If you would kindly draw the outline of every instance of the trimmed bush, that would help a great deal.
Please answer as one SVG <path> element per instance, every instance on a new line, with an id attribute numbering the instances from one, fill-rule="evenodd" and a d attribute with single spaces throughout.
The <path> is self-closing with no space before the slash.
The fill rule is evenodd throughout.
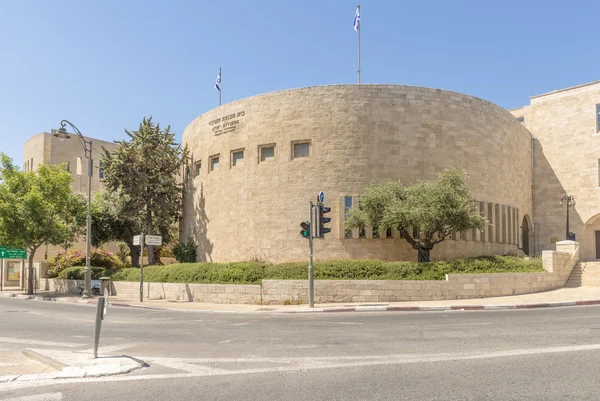
<path id="1" fill-rule="evenodd" d="M 58 274 L 57 278 L 61 279 L 78 280 L 84 280 L 85 266 L 73 266 L 67 268 L 63 270 Z M 113 271 L 114 270 L 106 269 L 101 267 L 97 267 L 91 266 L 92 275 L 92 279 L 95 280 L 105 276 L 105 274 Z"/>
<path id="2" fill-rule="evenodd" d="M 506 256 L 492 256 L 426 263 L 343 260 L 337 260 L 318 262 L 314 264 L 314 279 L 325 280 L 444 280 L 446 274 L 503 273 L 516 272 L 544 272 L 540 258 L 528 259 Z M 254 262 L 238 262 L 234 263 L 196 263 L 176 264 L 165 266 L 150 266 L 144 268 L 144 281 L 151 282 L 180 283 L 215 283 L 260 284 L 262 279 L 293 280 L 306 280 L 308 275 L 307 263 L 301 262 L 276 264 L 276 265 Z M 135 268 L 122 269 L 104 270 L 99 275 L 111 276 L 114 281 L 139 281 L 139 269 Z"/>
<path id="3" fill-rule="evenodd" d="M 84 250 L 67 250 L 69 251 L 59 253 L 53 258 L 49 260 L 48 276 L 52 278 L 58 277 L 61 272 L 69 267 L 86 265 L 86 255 Z M 115 254 L 112 253 L 101 248 L 91 248 L 91 258 L 90 262 L 92 266 L 111 269 L 114 268 L 122 268 L 124 265 Z"/>
<path id="4" fill-rule="evenodd" d="M 193 263 L 197 261 L 197 252 L 196 254 L 197 245 L 190 239 L 188 239 L 188 242 L 184 244 L 185 243 L 179 242 L 173 249 L 173 254 L 176 260 L 180 263 Z"/>

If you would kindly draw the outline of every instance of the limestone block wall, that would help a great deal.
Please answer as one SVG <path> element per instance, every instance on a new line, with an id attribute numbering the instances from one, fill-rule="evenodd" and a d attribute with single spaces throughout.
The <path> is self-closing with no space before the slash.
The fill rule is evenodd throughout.
<path id="1" fill-rule="evenodd" d="M 357 302 L 391 302 L 460 299 L 513 295 L 544 291 L 563 287 L 579 258 L 579 244 L 572 241 L 564 241 L 557 244 L 559 251 L 544 251 L 542 260 L 546 272 L 542 273 L 472 274 L 448 274 L 445 281 L 403 280 L 386 281 L 382 280 L 315 280 L 315 303 Z M 163 299 L 215 303 L 264 304 L 308 303 L 308 280 L 263 280 L 261 285 L 207 284 L 144 283 L 144 295 L 146 299 Z M 72 280 L 42 279 L 44 287 L 52 291 L 79 293 L 78 286 L 82 281 Z M 137 299 L 139 292 L 139 284 L 135 282 L 112 282 L 112 295 L 129 296 Z"/>
<path id="2" fill-rule="evenodd" d="M 560 206 L 560 197 L 571 194 L 576 200 L 576 206 L 570 210 L 570 219 L 569 230 L 576 235 L 576 240 L 581 243 L 583 260 L 596 260 L 596 256 L 594 230 L 585 230 L 585 225 L 598 217 L 600 213 L 600 135 L 597 125 L 597 106 L 600 102 L 600 80 L 591 83 L 548 93 L 532 97 L 530 106 L 510 111 L 516 116 L 525 115 L 525 125 L 535 137 L 534 198 L 533 202 L 534 216 L 539 235 L 539 250 L 554 249 L 556 241 L 564 240 L 566 233 L 566 208 Z"/>
<path id="3" fill-rule="evenodd" d="M 455 239 L 442 243 L 431 252 L 434 259 L 446 259 L 461 256 L 502 253 L 519 246 L 519 221 L 531 212 L 530 132 L 507 111 L 486 101 L 463 94 L 435 89 L 394 85 L 335 85 L 281 91 L 232 102 L 207 112 L 190 123 L 183 135 L 183 143 L 189 147 L 192 157 L 192 168 L 189 176 L 181 232 L 184 238 L 192 235 L 199 245 L 198 252 L 200 260 L 217 262 L 255 259 L 274 262 L 306 260 L 306 242 L 299 234 L 299 223 L 307 219 L 307 202 L 314 199 L 319 191 L 324 191 L 326 205 L 332 208 L 332 231 L 324 240 L 315 242 L 316 259 L 353 258 L 357 259 L 416 260 L 416 253 L 401 238 L 373 239 L 370 232 L 361 239 L 357 233 L 350 239 L 344 237 L 345 197 L 354 198 L 354 206 L 368 182 L 398 179 L 409 185 L 419 179 L 433 179 L 448 166 L 465 169 L 468 175 L 467 184 L 473 200 L 484 204 L 483 214 L 487 217 L 487 206 L 492 205 L 493 226 L 487 227 L 483 232 L 457 233 Z M 294 148 L 304 143 L 309 155 L 296 158 Z"/>

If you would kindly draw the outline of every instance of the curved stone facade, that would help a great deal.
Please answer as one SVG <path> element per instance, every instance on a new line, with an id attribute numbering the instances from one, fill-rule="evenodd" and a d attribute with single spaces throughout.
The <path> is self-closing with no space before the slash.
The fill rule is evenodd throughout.
<path id="1" fill-rule="evenodd" d="M 318 191 L 325 191 L 325 206 L 331 206 L 332 230 L 324 240 L 315 240 L 315 258 L 323 260 L 341 258 L 401 260 L 416 260 L 416 252 L 396 232 L 382 233 L 381 238 L 373 238 L 372 230 L 351 233 L 353 238 L 346 238 L 343 227 L 346 205 L 355 204 L 368 182 L 396 179 L 408 184 L 420 179 L 431 180 L 447 167 L 464 168 L 468 173 L 467 185 L 482 214 L 492 223 L 483 230 L 460 233 L 436 246 L 432 252 L 433 260 L 475 255 L 504 253 L 521 245 L 521 221 L 531 213 L 531 134 L 509 112 L 484 100 L 444 90 L 394 85 L 336 85 L 295 89 L 265 94 L 225 104 L 198 117 L 187 127 L 182 142 L 190 148 L 193 166 L 189 176 L 181 232 L 184 238 L 193 235 L 199 245 L 199 259 L 216 262 L 246 260 L 282 261 L 307 260 L 307 241 L 301 237 L 299 223 L 308 219 L 308 200 L 315 200 Z"/>

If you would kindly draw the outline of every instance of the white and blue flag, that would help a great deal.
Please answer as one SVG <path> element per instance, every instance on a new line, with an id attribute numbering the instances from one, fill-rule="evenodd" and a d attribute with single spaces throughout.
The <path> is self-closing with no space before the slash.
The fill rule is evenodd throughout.
<path id="1" fill-rule="evenodd" d="M 355 31 L 359 31 L 360 29 L 360 6 L 358 6 L 356 10 L 355 16 L 354 18 L 353 27 Z"/>
<path id="2" fill-rule="evenodd" d="M 221 92 L 221 73 L 220 70 L 216 79 L 216 82 L 214 86 L 217 91 L 220 92 Z"/>

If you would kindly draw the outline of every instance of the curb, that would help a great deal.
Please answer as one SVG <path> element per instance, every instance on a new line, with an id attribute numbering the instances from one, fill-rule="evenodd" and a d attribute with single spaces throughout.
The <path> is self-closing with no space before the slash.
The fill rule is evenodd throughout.
<path id="1" fill-rule="evenodd" d="M 39 353 L 33 350 L 27 349 L 22 350 L 22 355 L 29 358 L 51 367 L 59 371 L 68 366 L 67 365 L 55 359 Z"/>
<path id="2" fill-rule="evenodd" d="M 526 309 L 563 307 L 600 305 L 600 299 L 596 300 L 562 301 L 541 303 L 521 304 L 465 305 L 435 305 L 417 306 L 383 305 L 338 306 L 332 307 L 303 308 L 292 310 L 284 310 L 276 309 L 269 311 L 247 311 L 225 310 L 208 310 L 210 309 L 197 310 L 168 308 L 129 304 L 121 302 L 110 302 L 111 306 L 127 308 L 133 308 L 151 310 L 186 312 L 225 313 L 282 313 L 286 314 L 295 313 L 324 313 L 347 312 L 415 312 L 438 311 L 466 311 L 489 310 Z M 30 300 L 85 304 L 97 304 L 97 299 L 93 298 L 89 299 L 54 297 L 6 293 L 0 293 L 1 296 Z"/>
<path id="3" fill-rule="evenodd" d="M 368 306 L 346 307 L 320 308 L 309 309 L 305 308 L 296 310 L 284 311 L 277 311 L 280 313 L 319 313 L 323 312 L 327 313 L 338 312 L 381 312 L 385 311 L 404 312 L 446 311 L 466 311 L 489 310 L 523 309 L 546 308 L 595 305 L 600 305 L 600 300 L 586 300 L 582 301 L 556 302 L 525 304 L 486 305 L 458 305 L 404 306 Z"/>

